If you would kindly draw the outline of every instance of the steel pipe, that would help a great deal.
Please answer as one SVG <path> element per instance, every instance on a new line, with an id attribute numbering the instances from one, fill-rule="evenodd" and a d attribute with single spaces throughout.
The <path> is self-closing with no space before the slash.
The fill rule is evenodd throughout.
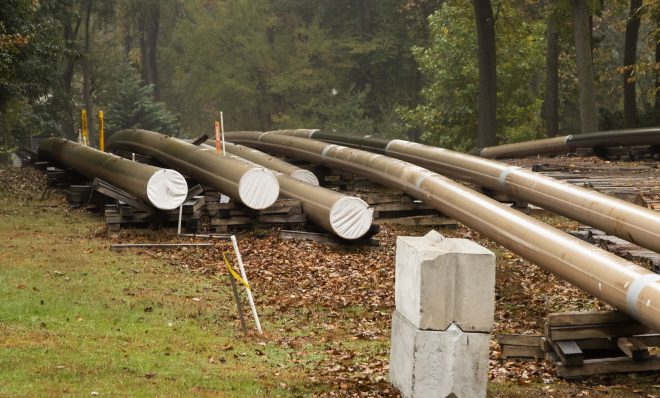
<path id="1" fill-rule="evenodd" d="M 263 150 L 284 154 L 362 175 L 384 185 L 400 189 L 406 193 L 431 205 L 505 247 L 595 296 L 626 312 L 651 328 L 660 331 L 660 276 L 646 269 L 560 231 L 422 167 L 400 160 L 381 155 L 318 141 L 272 133 L 226 133 L 226 140 L 256 147 Z"/>
<path id="2" fill-rule="evenodd" d="M 479 156 L 487 158 L 517 158 L 535 155 L 551 155 L 571 152 L 579 148 L 643 146 L 652 145 L 660 145 L 660 127 L 616 130 L 549 138 L 525 142 L 509 144 L 483 148 L 478 152 Z"/>
<path id="3" fill-rule="evenodd" d="M 318 186 L 304 182 L 275 170 L 269 170 L 274 173 L 279 182 L 281 195 L 288 198 L 300 200 L 303 211 L 309 220 L 341 238 L 349 240 L 359 239 L 367 233 L 373 221 L 373 211 L 366 202 L 359 198 L 346 195 Z M 296 167 L 278 159 L 277 162 L 269 162 L 273 157 L 257 150 L 247 151 L 251 148 L 226 142 L 225 144 L 227 152 L 232 152 L 229 148 L 239 153 L 252 153 L 251 158 L 256 159 L 263 157 L 270 163 L 291 171 L 295 171 Z M 241 161 L 252 162 L 239 156 L 229 154 L 227 155 Z M 209 145 L 202 145 L 207 148 L 214 149 Z M 255 165 L 266 166 L 255 161 Z"/>
<path id="4" fill-rule="evenodd" d="M 177 208 L 185 201 L 188 191 L 187 183 L 183 176 L 175 170 L 160 168 L 135 162 L 110 154 L 61 138 L 49 138 L 41 142 L 38 149 L 39 157 L 51 160 L 74 170 L 90 178 L 98 178 L 103 180 L 159 209 L 170 210 Z"/>
<path id="5" fill-rule="evenodd" d="M 660 213 L 589 189 L 584 188 L 511 165 L 449 150 L 406 141 L 369 137 L 356 137 L 324 133 L 317 130 L 288 130 L 285 134 L 314 139 L 380 153 L 419 165 L 449 177 L 465 181 L 496 191 L 500 191 L 551 211 L 594 227 L 643 247 L 660 252 Z"/>
<path id="6" fill-rule="evenodd" d="M 238 156 L 243 159 L 247 160 L 259 165 L 292 177 L 306 183 L 318 186 L 319 182 L 316 176 L 310 171 L 293 165 L 263 152 L 248 147 L 225 142 L 225 148 L 228 153 Z M 215 146 L 215 140 L 207 140 L 205 144 L 212 148 Z"/>
<path id="7" fill-rule="evenodd" d="M 178 170 L 192 178 L 215 189 L 253 209 L 264 209 L 271 206 L 277 199 L 279 194 L 279 183 L 273 174 L 263 168 L 254 166 L 217 154 L 212 150 L 201 148 L 178 139 L 154 132 L 143 130 L 124 130 L 113 134 L 107 141 L 106 146 L 110 151 L 121 148 L 152 157 L 160 162 Z"/>

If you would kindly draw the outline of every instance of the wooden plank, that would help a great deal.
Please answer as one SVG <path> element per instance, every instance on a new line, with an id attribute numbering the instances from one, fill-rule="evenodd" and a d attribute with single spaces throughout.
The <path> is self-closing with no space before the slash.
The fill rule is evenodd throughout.
<path id="1" fill-rule="evenodd" d="M 446 217 L 434 215 L 428 216 L 414 216 L 395 218 L 382 218 L 374 220 L 374 224 L 380 225 L 385 224 L 394 224 L 408 226 L 421 226 L 444 225 L 456 225 L 458 222 L 454 219 Z"/>
<path id="2" fill-rule="evenodd" d="M 572 312 L 550 313 L 547 317 L 547 325 L 551 327 L 593 325 L 602 324 L 619 323 L 634 322 L 633 318 L 618 310 L 611 311 L 599 311 L 577 312 Z"/>
<path id="3" fill-rule="evenodd" d="M 252 217 L 239 217 L 223 218 L 213 217 L 210 222 L 212 226 L 218 226 L 241 225 L 246 225 L 252 223 Z"/>
<path id="4" fill-rule="evenodd" d="M 650 353 L 648 347 L 640 340 L 633 337 L 622 337 L 617 339 L 617 345 L 620 350 L 624 352 L 627 356 L 635 361 L 646 360 L 650 358 Z"/>
<path id="5" fill-rule="evenodd" d="M 205 202 L 205 198 L 202 196 L 196 196 L 192 198 L 187 200 L 183 204 L 183 213 L 191 214 L 197 212 L 204 206 Z M 178 213 L 178 208 L 177 211 Z"/>
<path id="6" fill-rule="evenodd" d="M 138 244 L 130 243 L 128 244 L 111 244 L 109 249 L 116 250 L 128 249 L 139 248 L 146 248 L 173 249 L 185 247 L 200 248 L 210 248 L 214 246 L 212 243 L 156 243 Z"/>
<path id="7" fill-rule="evenodd" d="M 124 202 L 140 210 L 151 213 L 153 210 L 152 208 L 141 200 L 125 192 L 102 180 L 95 177 L 93 185 L 96 191 L 116 200 Z"/>
<path id="8" fill-rule="evenodd" d="M 119 214 L 123 217 L 131 217 L 133 214 L 133 209 L 131 206 L 125 205 L 121 205 L 119 208 Z"/>
<path id="9" fill-rule="evenodd" d="M 571 340 L 551 342 L 562 363 L 567 367 L 573 367 L 582 366 L 584 360 L 584 356 L 582 351 L 579 347 L 576 342 Z"/>
<path id="10" fill-rule="evenodd" d="M 203 187 L 201 185 L 197 184 L 196 185 L 190 188 L 189 188 L 187 196 L 187 200 L 188 199 L 201 195 L 204 191 Z"/>
<path id="11" fill-rule="evenodd" d="M 547 336 L 551 341 L 572 340 L 631 336 L 650 332 L 650 328 L 638 323 L 620 323 L 618 324 L 588 325 L 580 326 L 573 326 L 553 327 L 549 328 Z"/>
<path id="12" fill-rule="evenodd" d="M 500 345 L 521 346 L 527 346 L 532 347 L 541 348 L 542 340 L 543 336 L 539 335 L 508 334 L 500 334 L 498 337 L 498 341 Z"/>
<path id="13" fill-rule="evenodd" d="M 634 336 L 635 338 L 647 346 L 653 347 L 657 347 L 660 346 L 660 334 L 653 333 L 655 334 L 650 334 L 638 335 Z"/>
<path id="14" fill-rule="evenodd" d="M 555 364 L 556 374 L 561 377 L 570 378 L 594 375 L 617 373 L 639 372 L 646 371 L 656 371 L 660 370 L 660 357 L 654 356 L 645 361 L 634 361 L 627 357 L 599 359 L 594 359 L 584 360 L 582 367 L 569 367 L 565 366 L 560 362 Z"/>
<path id="15" fill-rule="evenodd" d="M 293 216 L 285 215 L 261 215 L 256 218 L 257 221 L 261 223 L 304 223 L 307 221 L 307 217 L 303 214 L 296 215 L 291 215 Z"/>
<path id="16" fill-rule="evenodd" d="M 514 345 L 502 345 L 501 349 L 502 357 L 510 359 L 544 359 L 545 354 L 541 348 L 537 346 L 537 347 Z"/>
<path id="17" fill-rule="evenodd" d="M 232 201 L 231 201 L 227 203 L 221 203 L 210 199 L 208 200 L 207 201 L 207 209 L 211 211 L 212 210 L 216 211 L 221 210 L 229 210 L 234 209 L 237 207 L 237 203 Z"/>

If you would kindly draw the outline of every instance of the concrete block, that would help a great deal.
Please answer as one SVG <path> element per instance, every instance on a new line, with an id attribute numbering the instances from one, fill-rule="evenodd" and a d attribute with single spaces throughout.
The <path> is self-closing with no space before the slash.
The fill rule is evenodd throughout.
<path id="1" fill-rule="evenodd" d="M 470 240 L 445 238 L 436 231 L 432 231 L 423 237 L 398 237 L 397 242 L 395 286 L 395 308 L 419 329 L 440 331 L 445 330 L 452 324 L 458 325 L 465 332 L 490 332 L 493 326 L 495 293 L 495 254 Z"/>
<path id="2" fill-rule="evenodd" d="M 455 325 L 451 325 L 446 331 L 429 331 L 419 330 L 401 314 L 396 311 L 393 315 L 390 360 L 390 381 L 400 392 L 403 398 L 473 398 L 486 397 L 488 375 L 489 333 L 466 333 Z"/>

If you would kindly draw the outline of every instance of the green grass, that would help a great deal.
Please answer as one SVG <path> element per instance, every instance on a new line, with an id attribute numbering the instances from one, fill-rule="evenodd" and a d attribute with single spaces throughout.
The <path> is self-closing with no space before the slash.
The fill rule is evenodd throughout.
<path id="1" fill-rule="evenodd" d="M 277 396 L 304 395 L 308 393 L 303 376 L 296 369 L 285 365 L 290 349 L 264 339 L 241 337 L 233 318 L 234 305 L 224 279 L 200 275 L 185 268 L 172 266 L 163 261 L 129 253 L 110 252 L 107 242 L 94 236 L 103 228 L 99 217 L 51 207 L 29 200 L 18 203 L 5 195 L 0 195 L 0 335 L 0 397 L 87 396 L 95 392 L 100 396 L 216 396 L 224 397 Z"/>

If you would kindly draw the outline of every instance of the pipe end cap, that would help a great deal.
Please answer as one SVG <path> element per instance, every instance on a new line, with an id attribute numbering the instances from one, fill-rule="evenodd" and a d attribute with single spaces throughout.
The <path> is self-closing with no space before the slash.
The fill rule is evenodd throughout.
<path id="1" fill-rule="evenodd" d="M 360 238 L 366 234 L 371 226 L 373 221 L 373 210 L 367 203 L 360 199 L 355 197 L 344 197 L 336 202 L 332 207 L 330 213 L 330 223 L 334 231 L 339 237 L 352 240 Z"/>
<path id="2" fill-rule="evenodd" d="M 151 176 L 147 183 L 147 196 L 152 205 L 161 210 L 172 210 L 178 208 L 186 199 L 188 192 L 188 187 L 185 178 L 177 171 L 169 169 L 160 169 Z"/>
<path id="3" fill-rule="evenodd" d="M 272 206 L 279 196 L 279 183 L 276 177 L 272 173 L 265 169 L 261 168 L 252 168 L 240 177 L 238 187 L 240 199 L 243 204 L 253 209 L 258 210 L 264 209 Z"/>
<path id="4" fill-rule="evenodd" d="M 291 174 L 291 178 L 292 177 L 298 180 L 315 186 L 319 186 L 320 184 L 318 179 L 315 174 L 308 170 L 297 170 Z"/>

